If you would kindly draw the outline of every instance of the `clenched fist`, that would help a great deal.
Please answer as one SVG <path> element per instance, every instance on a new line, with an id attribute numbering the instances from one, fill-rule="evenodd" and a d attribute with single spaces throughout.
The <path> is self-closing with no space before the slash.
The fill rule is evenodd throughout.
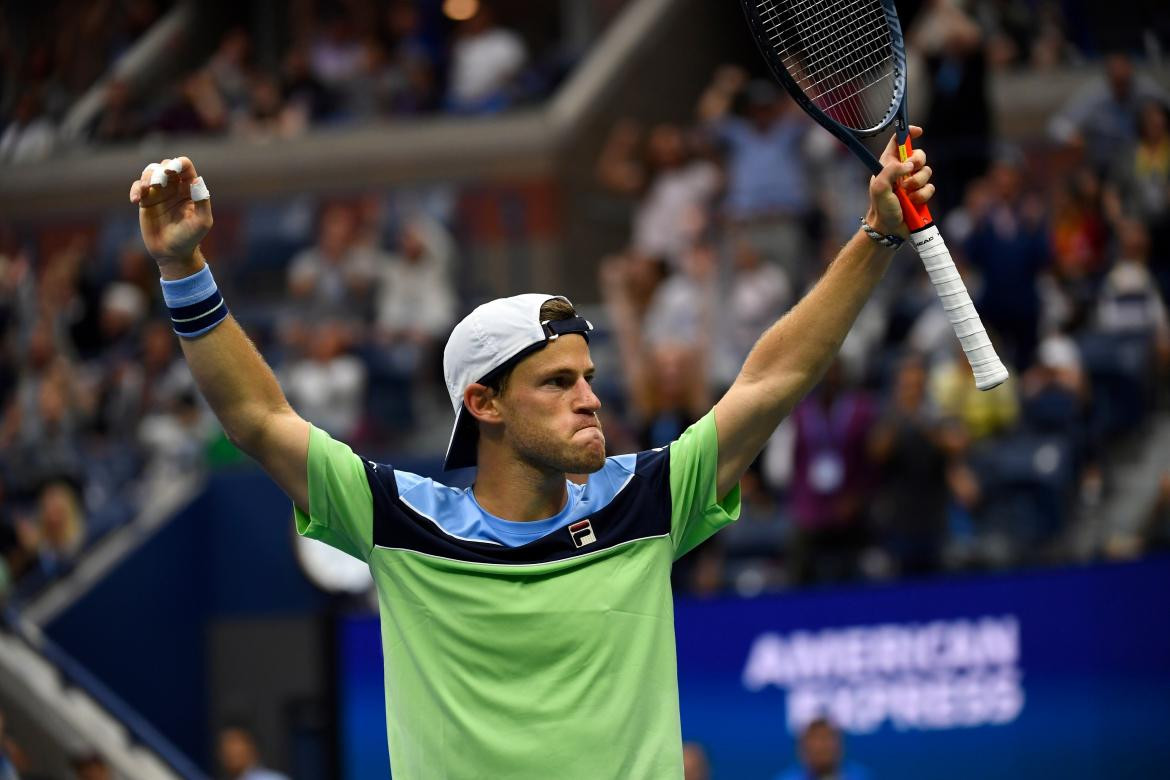
<path id="1" fill-rule="evenodd" d="M 925 153 L 920 149 L 915 149 L 910 157 L 904 162 L 899 160 L 895 139 L 891 137 L 880 159 L 883 171 L 870 179 L 870 206 L 865 222 L 882 233 L 909 236 L 909 231 L 904 220 L 902 207 L 894 189 L 899 188 L 904 191 L 911 204 L 918 206 L 927 203 L 934 195 L 935 187 L 930 181 L 932 170 L 926 163 Z M 922 128 L 915 126 L 910 126 L 910 137 L 916 139 L 922 135 Z"/>
<path id="2" fill-rule="evenodd" d="M 131 186 L 129 194 L 130 202 L 139 205 L 140 227 L 146 248 L 158 264 L 164 278 L 172 279 L 187 276 L 199 270 L 205 264 L 197 248 L 212 226 L 213 222 L 210 199 L 192 201 L 192 187 L 201 188 L 202 184 L 192 162 L 186 157 L 178 157 L 148 166 Z"/>

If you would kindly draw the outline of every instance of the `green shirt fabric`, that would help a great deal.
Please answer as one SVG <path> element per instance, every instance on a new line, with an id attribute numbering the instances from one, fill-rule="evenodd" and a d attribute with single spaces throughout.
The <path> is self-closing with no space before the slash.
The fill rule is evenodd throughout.
<path id="1" fill-rule="evenodd" d="M 295 511 L 297 530 L 368 562 L 376 584 L 381 622 L 389 751 L 393 776 L 402 780 L 661 778 L 683 777 L 670 572 L 672 562 L 739 516 L 739 488 L 720 500 L 716 497 L 717 438 L 713 411 L 664 449 L 613 458 L 583 486 L 570 486 L 570 501 L 562 515 L 535 525 L 542 535 L 520 545 L 505 535 L 520 525 L 485 516 L 469 490 L 457 490 L 362 459 L 319 429 L 312 429 L 309 450 L 309 512 Z"/>

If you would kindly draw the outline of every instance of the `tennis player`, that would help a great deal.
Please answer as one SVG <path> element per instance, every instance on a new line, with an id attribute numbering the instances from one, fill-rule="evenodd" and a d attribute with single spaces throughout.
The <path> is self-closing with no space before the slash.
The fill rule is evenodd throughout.
<path id="1" fill-rule="evenodd" d="M 380 603 L 389 748 L 393 776 L 405 780 L 532 778 L 539 780 L 681 778 L 683 770 L 670 575 L 671 563 L 739 515 L 738 481 L 780 421 L 819 380 L 907 232 L 892 188 L 899 180 L 915 202 L 926 202 L 934 192 L 923 152 L 899 163 L 890 145 L 883 157 L 884 170 L 870 182 L 866 222 L 804 299 L 760 338 L 734 384 L 713 409 L 667 448 L 607 458 L 589 350 L 590 325 L 563 296 L 531 294 L 490 301 L 456 325 L 444 350 L 444 373 L 455 415 L 445 466 L 477 466 L 473 488 L 459 490 L 361 458 L 295 413 L 260 355 L 228 312 L 198 245 L 213 225 L 209 193 L 190 160 L 182 157 L 150 165 L 130 188 L 130 201 L 138 205 L 143 239 L 160 268 L 165 298 L 195 380 L 231 439 L 258 461 L 292 499 L 297 530 L 369 563 Z M 569 482 L 565 474 L 589 474 L 583 486 Z"/>

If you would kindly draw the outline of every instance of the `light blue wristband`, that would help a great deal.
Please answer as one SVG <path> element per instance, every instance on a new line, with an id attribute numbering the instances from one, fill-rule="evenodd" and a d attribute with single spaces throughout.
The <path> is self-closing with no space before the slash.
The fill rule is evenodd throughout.
<path id="1" fill-rule="evenodd" d="M 161 281 L 164 299 L 169 311 L 175 333 L 181 337 L 191 339 L 205 334 L 221 323 L 228 316 L 228 309 L 216 285 L 209 267 L 206 263 L 200 271 L 182 279 Z"/>

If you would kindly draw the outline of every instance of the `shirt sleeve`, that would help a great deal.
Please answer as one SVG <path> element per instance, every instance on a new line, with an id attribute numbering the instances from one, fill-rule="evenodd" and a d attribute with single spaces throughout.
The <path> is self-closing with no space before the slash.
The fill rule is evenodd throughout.
<path id="1" fill-rule="evenodd" d="M 310 510 L 307 514 L 294 505 L 294 517 L 298 534 L 321 541 L 366 562 L 373 548 L 372 533 L 373 501 L 363 462 L 347 445 L 331 438 L 324 430 L 311 426 L 308 456 L 308 485 Z"/>
<path id="2" fill-rule="evenodd" d="M 725 526 L 738 519 L 740 511 L 740 489 L 738 483 L 721 501 L 716 494 L 716 482 L 718 458 L 718 441 L 714 410 L 688 428 L 670 447 L 669 474 L 672 505 L 671 528 L 670 535 L 677 559 Z"/>

